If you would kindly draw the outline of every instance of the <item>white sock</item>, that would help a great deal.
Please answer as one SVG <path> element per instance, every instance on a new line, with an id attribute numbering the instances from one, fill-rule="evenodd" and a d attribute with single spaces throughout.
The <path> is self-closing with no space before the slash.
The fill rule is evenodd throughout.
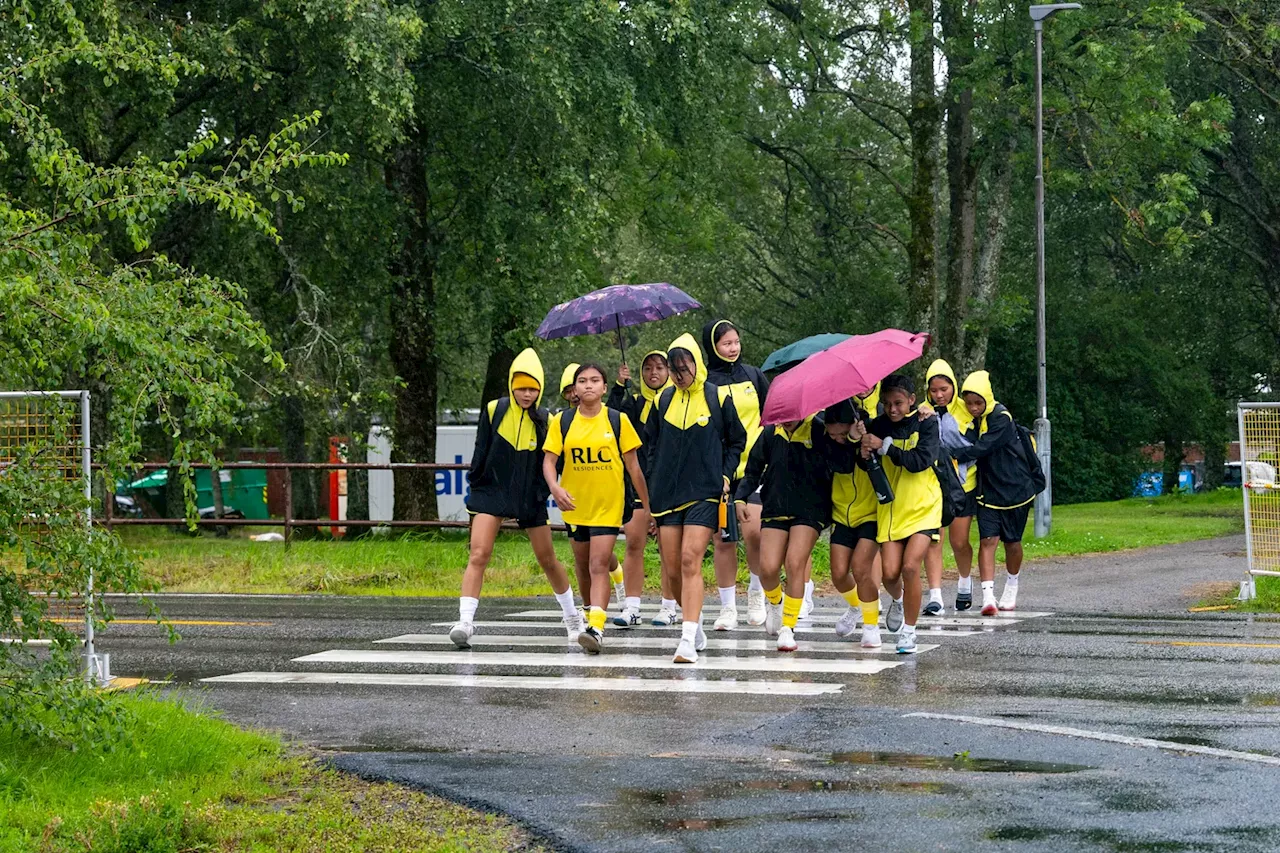
<path id="1" fill-rule="evenodd" d="M 731 608 L 736 607 L 736 586 L 718 587 L 721 606 L 723 608 Z"/>
<path id="2" fill-rule="evenodd" d="M 661 607 L 664 609 L 669 610 L 674 612 L 677 608 L 677 602 L 673 599 L 661 599 Z"/>
<path id="3" fill-rule="evenodd" d="M 564 616 L 572 617 L 577 613 L 572 586 L 563 592 L 555 594 L 555 598 L 560 607 Z"/>
<path id="4" fill-rule="evenodd" d="M 696 642 L 697 631 L 700 626 L 700 622 L 688 621 L 682 622 L 682 640 L 692 643 Z"/>
<path id="5" fill-rule="evenodd" d="M 811 580 L 806 582 L 804 588 L 804 598 L 812 604 L 814 591 L 814 582 Z"/>
<path id="6" fill-rule="evenodd" d="M 641 606 L 641 596 L 626 596 L 625 601 L 625 608 L 630 609 L 639 610 Z"/>
<path id="7" fill-rule="evenodd" d="M 461 596 L 459 602 L 459 621 L 465 623 L 470 623 L 474 621 L 474 617 L 478 607 L 479 599 L 475 597 Z"/>
<path id="8" fill-rule="evenodd" d="M 957 591 L 961 593 L 971 593 L 972 585 L 972 579 L 970 575 L 969 577 L 959 577 L 957 585 Z"/>
<path id="9" fill-rule="evenodd" d="M 981 588 L 984 595 L 990 593 L 994 593 L 994 581 L 981 581 Z"/>
<path id="10" fill-rule="evenodd" d="M 938 588 L 929 588 L 929 598 L 930 602 L 942 603 L 942 591 L 940 587 Z"/>
<path id="11" fill-rule="evenodd" d="M 1019 576 L 1018 574 L 1007 574 L 1005 589 L 1017 589 Z"/>
<path id="12" fill-rule="evenodd" d="M 763 587 L 758 575 L 754 574 L 751 574 L 748 590 L 750 592 L 763 592 Z"/>
<path id="13" fill-rule="evenodd" d="M 898 597 L 894 598 L 891 597 L 894 603 L 902 604 L 904 600 L 905 591 L 904 589 L 904 593 Z"/>
<path id="14" fill-rule="evenodd" d="M 904 624 L 901 629 L 900 634 L 914 634 L 916 630 L 916 626 Z"/>

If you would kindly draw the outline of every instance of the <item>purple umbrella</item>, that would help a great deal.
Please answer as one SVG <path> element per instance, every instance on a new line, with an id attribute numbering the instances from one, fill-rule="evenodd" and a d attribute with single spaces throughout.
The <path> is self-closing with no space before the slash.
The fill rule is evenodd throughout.
<path id="1" fill-rule="evenodd" d="M 582 335 L 599 334 L 662 319 L 702 307 L 698 302 L 678 288 L 668 283 L 652 283 L 628 285 L 612 285 L 558 305 L 550 311 L 536 333 L 538 337 L 549 340 Z M 619 342 L 625 362 L 625 349 L 619 332 Z"/>

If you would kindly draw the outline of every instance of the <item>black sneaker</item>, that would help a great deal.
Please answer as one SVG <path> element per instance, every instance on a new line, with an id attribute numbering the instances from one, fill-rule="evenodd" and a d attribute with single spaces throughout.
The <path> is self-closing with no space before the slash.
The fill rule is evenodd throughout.
<path id="1" fill-rule="evenodd" d="M 967 611 L 971 609 L 972 605 L 972 592 L 957 592 L 955 602 L 955 611 Z"/>
<path id="2" fill-rule="evenodd" d="M 579 634 L 578 641 L 580 646 L 589 654 L 599 654 L 601 650 L 602 638 L 601 632 L 594 628 L 589 626 Z"/>
<path id="3" fill-rule="evenodd" d="M 942 602 L 930 600 L 922 609 L 922 615 L 927 616 L 937 616 L 942 614 L 944 608 Z"/>

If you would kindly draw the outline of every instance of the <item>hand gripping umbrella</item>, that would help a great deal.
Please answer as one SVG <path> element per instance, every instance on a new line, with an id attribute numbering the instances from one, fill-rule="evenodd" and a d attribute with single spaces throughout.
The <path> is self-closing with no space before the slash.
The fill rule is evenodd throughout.
<path id="1" fill-rule="evenodd" d="M 868 392 L 880 381 L 906 364 L 920 357 L 931 339 L 927 333 L 912 333 L 895 329 L 887 329 L 873 334 L 855 336 L 826 350 L 813 355 L 797 366 L 785 372 L 771 384 L 761 420 L 765 425 L 801 420 L 843 400 Z"/>
<path id="2" fill-rule="evenodd" d="M 538 337 L 547 340 L 619 330 L 619 344 L 625 364 L 625 348 L 620 329 L 662 319 L 702 307 L 698 302 L 677 287 L 668 283 L 612 285 L 558 305 L 550 311 L 536 332 Z"/>

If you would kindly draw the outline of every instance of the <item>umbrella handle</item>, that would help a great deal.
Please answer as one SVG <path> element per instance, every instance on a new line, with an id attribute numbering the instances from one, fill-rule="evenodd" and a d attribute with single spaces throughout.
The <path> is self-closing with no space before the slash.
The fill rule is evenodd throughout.
<path id="1" fill-rule="evenodd" d="M 622 328 L 620 324 L 620 315 L 615 314 L 615 329 L 620 349 L 622 361 L 621 364 L 626 364 L 625 345 L 625 341 L 621 331 Z"/>

